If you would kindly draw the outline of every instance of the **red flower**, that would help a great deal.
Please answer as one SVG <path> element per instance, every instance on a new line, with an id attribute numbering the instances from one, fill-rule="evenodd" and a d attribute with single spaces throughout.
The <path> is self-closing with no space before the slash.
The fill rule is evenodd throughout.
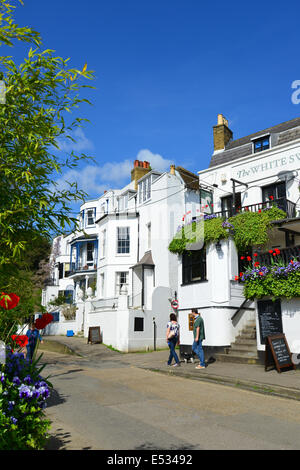
<path id="1" fill-rule="evenodd" d="M 243 272 L 242 272 L 239 274 L 241 278 L 243 276 Z"/>
<path id="2" fill-rule="evenodd" d="M 251 261 L 251 257 L 249 256 L 247 256 L 247 260 L 250 261 Z"/>
<path id="3" fill-rule="evenodd" d="M 274 196 L 272 195 L 268 197 L 270 198 L 268 199 L 273 200 L 274 198 Z"/>
<path id="4" fill-rule="evenodd" d="M 1 307 L 2 307 L 7 310 L 9 310 L 15 308 L 18 304 L 20 300 L 20 297 L 13 293 L 7 294 L 6 294 L 3 292 L 2 291 L 0 298 L 1 296 L 0 303 Z"/>
<path id="5" fill-rule="evenodd" d="M 41 318 L 38 318 L 35 322 L 35 324 L 36 328 L 40 330 L 45 328 L 47 325 L 53 321 L 53 317 L 51 314 L 47 313 L 45 314 L 43 314 Z"/>
<path id="6" fill-rule="evenodd" d="M 280 250 L 276 248 L 275 251 L 277 255 L 280 254 Z"/>
<path id="7" fill-rule="evenodd" d="M 28 337 L 25 335 L 12 335 L 11 337 L 21 348 L 25 347 L 28 343 Z"/>
<path id="8" fill-rule="evenodd" d="M 259 272 L 260 275 L 263 276 L 263 272 Z"/>
<path id="9" fill-rule="evenodd" d="M 292 260 L 289 262 L 292 264 L 294 264 L 294 261 Z"/>
<path id="10" fill-rule="evenodd" d="M 241 256 L 240 259 L 243 260 L 246 258 L 243 256 Z"/>
<path id="11" fill-rule="evenodd" d="M 43 315 L 42 318 L 46 324 L 46 325 L 52 322 L 54 318 L 53 315 L 52 315 L 48 313 L 47 313 Z"/>
<path id="12" fill-rule="evenodd" d="M 239 276 L 235 276 L 235 281 L 238 281 L 239 280 Z"/>
<path id="13" fill-rule="evenodd" d="M 273 250 L 269 250 L 269 253 L 272 254 L 273 252 Z"/>
<path id="14" fill-rule="evenodd" d="M 256 257 L 259 255 L 256 253 L 254 253 L 253 256 Z"/>
<path id="15" fill-rule="evenodd" d="M 45 321 L 41 318 L 37 318 L 39 319 L 36 319 L 35 323 L 35 327 L 39 330 L 40 330 L 44 329 L 46 325 Z"/>
<path id="16" fill-rule="evenodd" d="M 259 262 L 255 262 L 254 265 L 256 267 L 257 267 L 261 264 Z"/>
<path id="17" fill-rule="evenodd" d="M 258 213 L 261 213 L 261 209 L 260 210 L 259 208 Z"/>

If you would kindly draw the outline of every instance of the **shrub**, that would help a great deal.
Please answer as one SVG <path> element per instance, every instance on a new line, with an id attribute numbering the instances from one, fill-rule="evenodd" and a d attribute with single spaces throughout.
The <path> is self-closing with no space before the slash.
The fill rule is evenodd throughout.
<path id="1" fill-rule="evenodd" d="M 0 450 L 16 450 L 43 449 L 47 436 L 47 431 L 50 426 L 50 421 L 45 419 L 44 410 L 46 406 L 46 399 L 49 397 L 51 384 L 47 380 L 43 380 L 40 374 L 44 366 L 38 368 L 38 363 L 40 359 L 32 361 L 25 359 L 23 354 L 19 353 L 14 353 L 8 348 L 6 363 L 1 367 L 0 376 Z"/>

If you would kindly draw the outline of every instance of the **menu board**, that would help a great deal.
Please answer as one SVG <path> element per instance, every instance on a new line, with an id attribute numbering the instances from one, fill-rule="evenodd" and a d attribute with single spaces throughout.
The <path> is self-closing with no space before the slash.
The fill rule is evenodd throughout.
<path id="1" fill-rule="evenodd" d="M 271 336 L 277 334 L 283 333 L 282 320 L 280 299 L 274 302 L 270 300 L 265 300 L 263 301 L 258 301 L 258 315 L 260 334 L 260 338 L 261 344 L 266 344 L 266 340 L 267 336 Z"/>
<path id="2" fill-rule="evenodd" d="M 101 343 L 100 327 L 89 327 L 88 339 L 88 343 L 94 344 L 95 343 Z"/>
<path id="3" fill-rule="evenodd" d="M 266 344 L 265 367 L 265 371 L 271 365 L 275 365 L 278 372 L 281 372 L 281 369 L 286 368 L 291 368 L 291 367 L 295 369 L 295 366 L 292 361 L 291 355 L 288 344 L 286 338 L 284 334 L 279 334 L 277 335 L 269 336 L 265 339 L 267 340 Z"/>

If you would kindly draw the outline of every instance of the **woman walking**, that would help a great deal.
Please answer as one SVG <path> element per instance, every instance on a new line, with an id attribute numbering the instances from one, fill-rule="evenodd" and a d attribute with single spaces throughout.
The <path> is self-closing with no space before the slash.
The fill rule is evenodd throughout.
<path id="1" fill-rule="evenodd" d="M 168 360 L 167 365 L 171 367 L 172 360 L 174 357 L 175 363 L 172 367 L 176 367 L 180 366 L 180 362 L 175 350 L 175 349 L 177 342 L 179 345 L 179 330 L 180 328 L 175 314 L 171 313 L 170 316 L 170 320 L 167 325 L 166 338 L 170 351 L 169 359 Z"/>

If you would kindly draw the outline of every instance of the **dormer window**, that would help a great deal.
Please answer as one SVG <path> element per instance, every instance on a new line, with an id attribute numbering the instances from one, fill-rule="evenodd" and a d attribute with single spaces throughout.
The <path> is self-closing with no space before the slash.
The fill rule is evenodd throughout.
<path id="1" fill-rule="evenodd" d="M 139 183 L 138 187 L 139 195 L 139 203 L 141 203 L 147 201 L 151 198 L 151 176 L 149 176 Z"/>
<path id="2" fill-rule="evenodd" d="M 88 208 L 86 212 L 86 226 L 90 226 L 95 224 L 95 222 L 96 208 Z"/>
<path id="3" fill-rule="evenodd" d="M 254 140 L 253 141 L 253 152 L 256 153 L 266 150 L 270 148 L 270 137 L 271 136 L 267 135 Z"/>

